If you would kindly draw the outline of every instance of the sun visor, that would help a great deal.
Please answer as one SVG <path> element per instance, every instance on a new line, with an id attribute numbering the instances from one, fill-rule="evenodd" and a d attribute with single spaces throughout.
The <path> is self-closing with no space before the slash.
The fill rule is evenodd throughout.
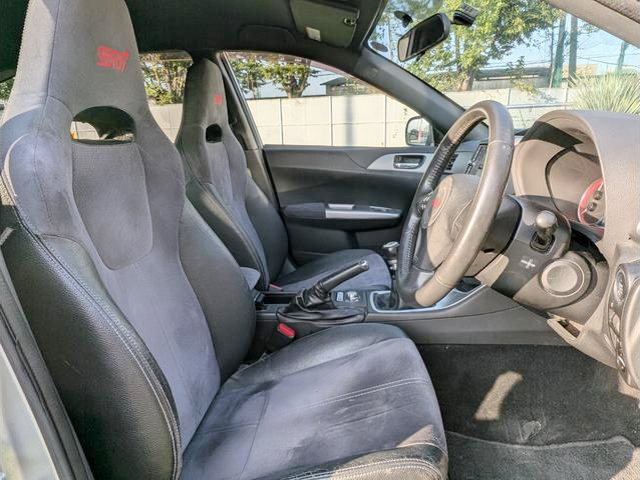
<path id="1" fill-rule="evenodd" d="M 292 14 L 298 31 L 313 40 L 338 47 L 346 47 L 351 44 L 355 31 L 360 12 L 357 8 L 345 2 L 335 2 L 320 0 L 290 0 Z"/>

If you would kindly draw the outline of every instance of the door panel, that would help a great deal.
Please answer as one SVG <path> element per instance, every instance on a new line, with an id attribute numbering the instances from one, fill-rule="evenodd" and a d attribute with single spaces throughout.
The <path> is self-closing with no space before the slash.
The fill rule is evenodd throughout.
<path id="1" fill-rule="evenodd" d="M 434 147 L 403 147 L 381 148 L 359 147 L 323 147 L 281 146 L 264 146 L 265 156 L 283 212 L 290 238 L 291 254 L 300 265 L 330 252 L 351 248 L 368 248 L 379 251 L 383 244 L 392 240 L 399 240 L 404 219 L 422 174 L 431 158 Z M 417 156 L 425 156 L 418 168 L 408 168 L 404 165 L 393 169 L 393 157 L 412 156 L 406 161 L 413 162 Z M 384 158 L 391 158 L 391 168 L 379 168 L 375 165 L 386 165 Z"/>

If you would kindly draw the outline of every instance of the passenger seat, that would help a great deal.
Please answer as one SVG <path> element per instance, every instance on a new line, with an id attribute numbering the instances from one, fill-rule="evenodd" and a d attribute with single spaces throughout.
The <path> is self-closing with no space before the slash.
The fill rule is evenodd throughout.
<path id="1" fill-rule="evenodd" d="M 230 250 L 241 266 L 252 268 L 260 272 L 259 289 L 267 290 L 271 282 L 288 292 L 295 292 L 312 285 L 328 274 L 362 260 L 367 260 L 369 267 L 368 271 L 342 284 L 340 288 L 390 288 L 391 282 L 388 268 L 382 257 L 370 250 L 354 249 L 339 251 L 297 268 L 290 268 L 288 239 L 284 224 L 276 210 L 248 173 L 244 151 L 229 125 L 224 83 L 219 67 L 207 59 L 201 59 L 190 68 L 187 76 L 182 123 L 176 142 L 185 164 L 188 197 L 197 210 Z"/>

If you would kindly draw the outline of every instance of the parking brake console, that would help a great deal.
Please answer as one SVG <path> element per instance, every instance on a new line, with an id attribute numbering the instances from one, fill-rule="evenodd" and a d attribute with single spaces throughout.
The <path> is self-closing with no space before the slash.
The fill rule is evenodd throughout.
<path id="1" fill-rule="evenodd" d="M 290 312 L 296 309 L 306 310 L 324 305 L 326 305 L 330 308 L 335 308 L 331 303 L 331 291 L 341 284 L 354 277 L 370 269 L 367 260 L 363 260 L 343 269 L 333 273 L 320 280 L 314 285 L 298 293 L 291 302 L 285 311 Z"/>
<path id="2" fill-rule="evenodd" d="M 314 285 L 297 293 L 285 307 L 278 308 L 276 312 L 278 322 L 275 338 L 281 343 L 270 346 L 270 351 L 281 347 L 283 342 L 288 343 L 295 337 L 303 336 L 323 328 L 341 324 L 360 322 L 364 321 L 366 309 L 361 303 L 355 302 L 351 303 L 337 300 L 335 304 L 332 298 L 332 291 L 341 284 L 370 269 L 367 261 L 361 261 L 348 267 L 333 273 L 323 278 Z M 287 333 L 282 331 L 283 326 L 293 329 L 293 336 L 287 337 Z M 344 298 L 345 292 L 333 292 L 333 296 L 337 298 L 341 293 Z"/>

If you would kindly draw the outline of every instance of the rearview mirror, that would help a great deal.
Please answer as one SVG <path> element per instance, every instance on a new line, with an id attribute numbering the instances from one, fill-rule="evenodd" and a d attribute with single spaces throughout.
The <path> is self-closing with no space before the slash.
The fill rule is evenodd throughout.
<path id="1" fill-rule="evenodd" d="M 418 116 L 410 118 L 406 125 L 405 136 L 406 144 L 412 146 L 434 146 L 434 141 L 433 128 L 430 122 L 423 117 Z"/>
<path id="2" fill-rule="evenodd" d="M 419 55 L 443 41 L 448 37 L 450 28 L 450 21 L 446 14 L 442 13 L 438 13 L 422 21 L 414 27 L 402 37 L 398 41 L 398 59 L 403 62 Z"/>

